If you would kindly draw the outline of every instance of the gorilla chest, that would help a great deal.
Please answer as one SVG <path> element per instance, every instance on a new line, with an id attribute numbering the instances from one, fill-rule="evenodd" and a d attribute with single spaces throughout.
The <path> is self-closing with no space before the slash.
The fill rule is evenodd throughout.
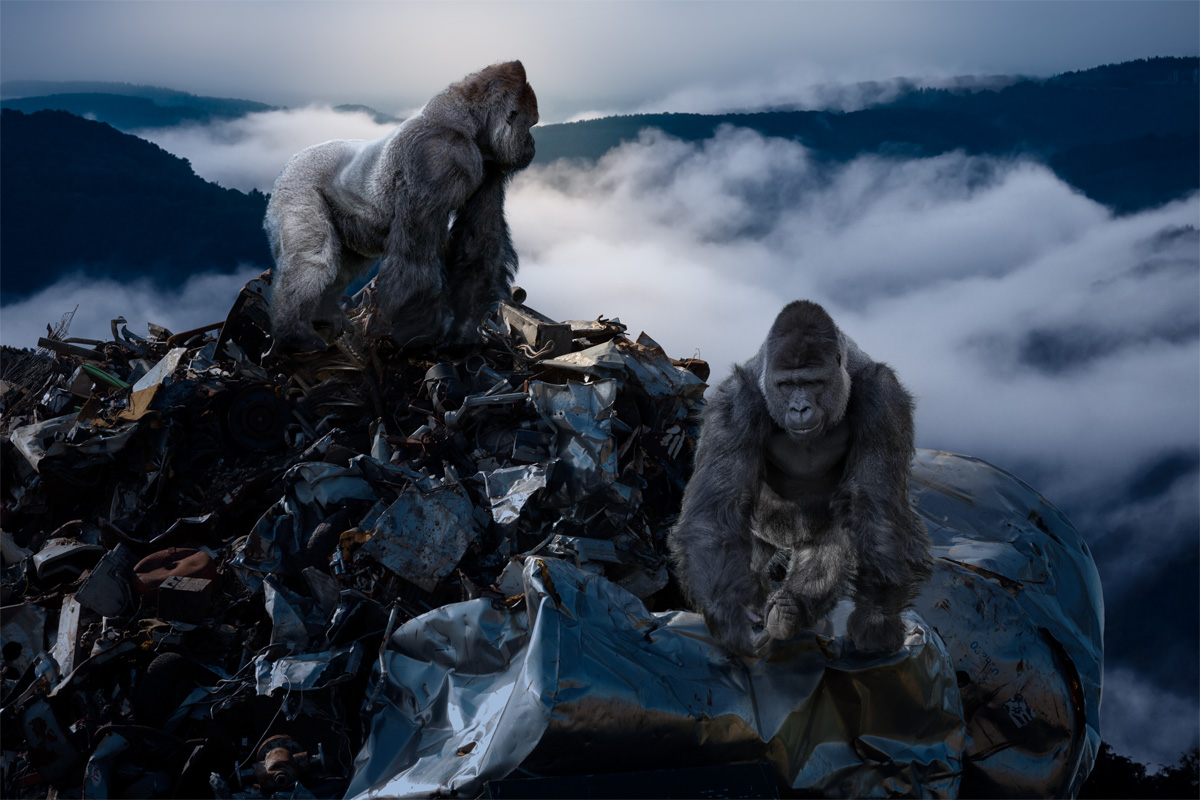
<path id="1" fill-rule="evenodd" d="M 813 441 L 796 441 L 782 430 L 776 430 L 767 438 L 765 450 L 765 483 L 779 498 L 804 506 L 814 503 L 826 507 L 830 496 L 840 481 L 850 441 L 849 425 L 844 421 Z"/>

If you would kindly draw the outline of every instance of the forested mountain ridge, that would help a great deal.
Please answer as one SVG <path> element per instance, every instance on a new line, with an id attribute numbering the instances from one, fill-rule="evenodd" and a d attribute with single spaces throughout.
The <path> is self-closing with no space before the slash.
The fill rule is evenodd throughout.
<path id="1" fill-rule="evenodd" d="M 796 140 L 811 149 L 817 158 L 838 163 L 868 153 L 897 157 L 928 157 L 954 150 L 997 156 L 1026 155 L 1047 163 L 1062 179 L 1094 199 L 1124 213 L 1162 204 L 1200 188 L 1200 93 L 1197 88 L 1198 58 L 1153 58 L 1059 75 L 1043 81 L 1025 80 L 998 90 L 969 91 L 938 89 L 914 89 L 892 101 L 857 111 L 778 111 L 720 114 L 640 114 L 537 127 L 538 163 L 548 163 L 563 157 L 592 161 L 650 126 L 688 141 L 708 138 L 723 124 L 749 128 L 766 135 Z"/>
<path id="2" fill-rule="evenodd" d="M 234 119 L 248 113 L 275 110 L 274 106 L 250 100 L 200 96 L 180 91 L 158 87 L 124 83 L 93 81 L 51 81 L 20 80 L 0 82 L 0 106 L 29 113 L 42 110 L 60 110 L 109 124 L 123 131 L 144 127 L 163 127 L 188 122 L 202 123 L 223 119 Z"/>
<path id="3" fill-rule="evenodd" d="M 3 209 L 3 235 L 0 239 L 0 263 L 4 264 L 0 293 L 5 303 L 44 287 L 75 270 L 86 267 L 88 277 L 111 277 L 122 280 L 148 277 L 161 285 L 178 285 L 194 272 L 233 271 L 242 263 L 269 267 L 271 259 L 262 223 L 267 197 L 260 192 L 242 193 L 207 182 L 194 174 L 189 163 L 140 138 L 119 132 L 107 124 L 91 121 L 58 110 L 27 114 L 7 109 L 0 113 L 0 205 Z"/>

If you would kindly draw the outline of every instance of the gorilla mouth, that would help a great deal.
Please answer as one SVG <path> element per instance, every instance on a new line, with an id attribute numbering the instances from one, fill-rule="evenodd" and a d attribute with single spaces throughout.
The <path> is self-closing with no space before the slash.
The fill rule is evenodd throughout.
<path id="1" fill-rule="evenodd" d="M 821 423 L 818 422 L 810 426 L 802 428 L 798 427 L 789 427 L 788 431 L 791 436 L 795 438 L 806 438 L 816 433 L 821 428 Z"/>

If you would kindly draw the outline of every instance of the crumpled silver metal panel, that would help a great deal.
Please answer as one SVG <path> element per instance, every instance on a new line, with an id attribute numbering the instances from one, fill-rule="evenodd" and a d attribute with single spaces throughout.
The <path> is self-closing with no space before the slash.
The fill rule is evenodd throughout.
<path id="1" fill-rule="evenodd" d="M 547 486 L 548 472 L 547 464 L 539 464 L 503 468 L 481 473 L 485 483 L 485 491 L 490 501 L 492 517 L 497 523 L 504 524 L 516 522 L 519 518 L 521 510 L 538 490 Z"/>
<path id="2" fill-rule="evenodd" d="M 264 577 L 285 571 L 285 554 L 295 554 L 303 550 L 308 535 L 325 515 L 325 509 L 350 499 L 371 500 L 379 497 L 366 476 L 366 470 L 371 468 L 369 458 L 357 457 L 348 467 L 322 462 L 305 462 L 290 468 L 282 478 L 289 490 L 257 522 L 246 540 L 235 547 L 236 553 L 231 563 L 234 573 L 244 585 L 256 592 L 261 587 Z"/>
<path id="3" fill-rule="evenodd" d="M 564 507 L 602 491 L 616 481 L 617 459 L 615 440 L 612 434 L 613 407 L 617 394 L 617 383 L 613 380 L 603 380 L 593 383 L 552 384 L 536 381 L 530 384 L 529 393 L 539 415 L 557 428 L 556 456 L 567 478 L 545 499 L 552 507 Z"/>
<path id="4" fill-rule="evenodd" d="M 382 514 L 372 530 L 372 538 L 363 545 L 363 549 L 389 570 L 428 591 L 432 591 L 440 580 L 450 573 L 458 563 L 476 533 L 471 502 L 458 486 L 435 489 L 428 492 L 412 489 L 404 491 Z"/>
<path id="5" fill-rule="evenodd" d="M 936 572 L 909 614 L 906 650 L 883 658 L 865 658 L 844 636 L 850 601 L 843 601 L 822 627 L 775 645 L 767 658 L 749 663 L 728 656 L 712 641 L 700 616 L 687 612 L 650 613 L 635 597 L 599 576 L 553 558 L 527 557 L 521 575 L 527 603 L 511 611 L 484 599 L 441 607 L 398 629 L 385 652 L 386 677 L 347 797 L 371 798 L 478 793 L 484 782 L 520 769 L 533 774 L 630 771 L 749 761 L 771 761 L 781 784 L 826 796 L 1069 796 L 1077 793 L 1096 756 L 1102 653 L 1102 602 L 1094 565 L 1082 539 L 1066 519 L 1027 485 L 978 459 L 920 450 L 913 468 L 912 496 L 935 541 Z"/>
<path id="6" fill-rule="evenodd" d="M 18 428 L 9 433 L 10 439 L 16 450 L 23 455 L 35 471 L 39 471 L 39 466 L 44 459 L 51 458 L 73 451 L 83 456 L 113 455 L 124 448 L 136 430 L 136 426 L 131 424 L 102 430 L 88 430 L 90 436 L 77 443 L 69 443 L 66 438 L 77 425 L 76 414 L 72 413 Z"/>
<path id="7" fill-rule="evenodd" d="M 363 645 L 356 642 L 351 645 L 320 652 L 313 652 L 271 659 L 268 654 L 261 654 L 254 659 L 254 670 L 257 694 L 267 696 L 281 689 L 287 692 L 298 691 L 311 691 L 351 680 L 363 658 Z"/>
<path id="8" fill-rule="evenodd" d="M 964 732 L 954 671 L 945 649 L 927 625 L 911 614 L 906 651 L 881 659 L 867 659 L 811 632 L 787 642 L 766 659 L 750 663 L 727 656 L 709 636 L 699 615 L 687 612 L 650 613 L 637 598 L 603 578 L 556 559 L 529 557 L 524 566 L 525 608 L 510 612 L 484 599 L 444 606 L 398 629 L 386 654 L 387 680 L 368 740 L 359 754 L 348 797 L 407 797 L 477 793 L 485 780 L 504 777 L 518 766 L 541 774 L 679 767 L 737 761 L 772 761 L 783 783 L 838 795 L 886 796 L 897 791 L 932 797 L 953 797 L 958 785 Z M 843 634 L 848 604 L 834 615 L 833 632 Z"/>

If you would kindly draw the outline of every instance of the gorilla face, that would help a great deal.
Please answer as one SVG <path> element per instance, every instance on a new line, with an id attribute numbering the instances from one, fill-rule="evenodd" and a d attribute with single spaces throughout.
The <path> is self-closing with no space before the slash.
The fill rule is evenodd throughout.
<path id="1" fill-rule="evenodd" d="M 841 363 L 841 357 L 835 352 L 825 354 L 822 359 L 796 366 L 790 365 L 777 358 L 768 364 L 764 374 L 763 389 L 769 412 L 775 422 L 795 440 L 800 441 L 815 439 L 840 422 L 844 415 L 849 397 L 849 379 Z"/>
<path id="2" fill-rule="evenodd" d="M 512 99 L 504 120 L 498 124 L 495 133 L 498 140 L 495 147 L 497 159 L 504 166 L 512 170 L 522 169 L 530 164 L 535 155 L 535 143 L 530 129 L 538 122 L 539 118 L 536 95 L 530 84 L 525 83 Z"/>
<path id="3" fill-rule="evenodd" d="M 837 327 L 822 307 L 808 301 L 797 301 L 784 309 L 777 318 L 767 338 L 764 364 L 760 384 L 768 410 L 775 423 L 797 441 L 815 439 L 842 421 L 848 404 L 851 382 L 845 364 Z"/>

